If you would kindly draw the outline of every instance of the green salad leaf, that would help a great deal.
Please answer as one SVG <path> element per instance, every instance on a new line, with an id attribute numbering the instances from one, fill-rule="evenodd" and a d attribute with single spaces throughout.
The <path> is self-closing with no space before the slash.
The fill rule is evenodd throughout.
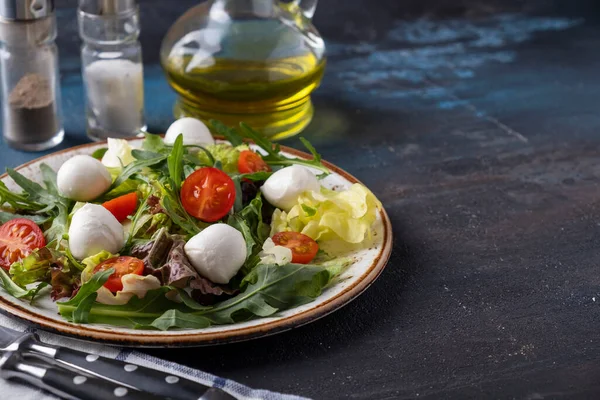
<path id="1" fill-rule="evenodd" d="M 77 295 L 70 301 L 57 303 L 61 315 L 71 321 L 76 321 L 75 310 L 78 317 L 86 316 L 88 323 L 104 323 L 141 329 L 153 328 L 163 330 L 175 328 L 202 328 L 212 325 L 233 323 L 247 320 L 256 317 L 272 316 L 279 311 L 307 303 L 321 294 L 323 290 L 341 270 L 340 266 L 324 266 L 297 264 L 291 264 L 280 266 L 273 264 L 262 264 L 257 266 L 244 281 L 244 291 L 233 298 L 209 307 L 194 302 L 184 291 L 180 291 L 183 303 L 176 303 L 165 297 L 166 293 L 177 289 L 165 286 L 148 292 L 142 300 L 135 296 L 124 306 L 107 305 L 96 303 L 89 304 L 88 296 L 95 292 L 103 284 L 110 274 L 106 272 L 95 274 L 93 278 L 82 286 Z"/>
<path id="2" fill-rule="evenodd" d="M 12 194 L 9 198 L 2 198 L 3 193 L 2 189 L 7 187 L 3 184 L 0 185 L 0 200 L 7 202 L 16 209 L 23 209 L 22 207 L 26 202 L 29 211 L 35 210 L 36 215 L 44 215 L 45 222 L 52 221 L 51 226 L 44 233 L 47 242 L 53 242 L 59 245 L 60 239 L 66 231 L 68 223 L 68 212 L 72 205 L 72 201 L 61 196 L 56 183 L 56 172 L 45 164 L 40 164 L 40 170 L 45 187 L 27 178 L 15 170 L 8 168 L 6 173 L 24 190 L 23 194 L 19 195 Z M 28 217 L 37 223 L 41 223 L 39 218 Z M 18 203 L 21 200 L 25 200 L 25 202 Z"/>
<path id="3" fill-rule="evenodd" d="M 180 134 L 175 141 L 172 150 L 167 159 L 170 178 L 174 185 L 174 190 L 178 191 L 181 186 L 183 173 L 183 156 L 184 152 L 183 143 L 183 135 Z"/>
<path id="4" fill-rule="evenodd" d="M 0 181 L 0 206 L 7 204 L 15 211 L 29 212 L 33 212 L 38 211 L 44 208 L 45 206 L 29 198 L 28 193 L 18 194 L 14 193 L 10 191 L 7 187 L 4 182 Z"/>
<path id="5" fill-rule="evenodd" d="M 250 139 L 267 154 L 261 154 L 264 161 L 271 166 L 289 166 L 295 164 L 302 165 L 317 169 L 323 172 L 319 177 L 324 177 L 330 173 L 329 169 L 322 163 L 320 154 L 317 153 L 314 147 L 305 138 L 300 138 L 303 144 L 312 155 L 314 159 L 308 160 L 297 158 L 290 158 L 285 156 L 280 153 L 280 148 L 279 144 L 275 144 L 263 135 L 257 132 L 249 126 L 242 122 L 240 125 L 241 134 Z M 234 147 L 244 142 L 239 132 L 232 128 L 228 128 L 219 121 L 211 120 L 210 122 L 213 128 L 220 134 L 226 137 Z"/>
<path id="6" fill-rule="evenodd" d="M 221 122 L 216 120 L 210 120 L 210 124 L 215 131 L 220 135 L 224 136 L 226 140 L 230 142 L 232 146 L 236 147 L 243 144 L 244 142 L 240 134 L 233 128 L 228 127 Z"/>
<path id="7" fill-rule="evenodd" d="M 57 251 L 47 247 L 43 247 L 35 250 L 26 257 L 12 264 L 9 271 L 13 281 L 20 286 L 24 286 L 36 282 L 45 281 L 49 281 L 50 277 L 50 269 L 52 265 L 60 264 L 61 266 L 67 264 L 66 256 Z"/>
<path id="8" fill-rule="evenodd" d="M 83 283 L 76 295 L 71 299 L 67 301 L 61 302 L 56 302 L 60 310 L 60 306 L 77 306 L 86 298 L 92 294 L 97 292 L 98 289 L 103 286 L 110 276 L 115 272 L 114 267 L 106 270 L 95 273 L 87 282 Z"/>
<path id="9" fill-rule="evenodd" d="M 96 159 L 99 160 L 101 160 L 108 150 L 108 148 L 104 147 L 105 148 L 100 148 L 94 151 L 91 156 Z"/>
<path id="10" fill-rule="evenodd" d="M 171 309 L 164 312 L 161 316 L 157 318 L 147 327 L 149 327 L 165 331 L 171 328 L 190 329 L 199 329 L 208 327 L 211 325 L 211 321 L 205 317 L 191 313 L 187 313 L 176 309 Z M 138 328 L 145 328 L 142 324 L 135 327 Z"/>
<path id="11" fill-rule="evenodd" d="M 145 138 L 141 147 L 145 150 L 157 153 L 162 153 L 166 146 L 162 138 L 158 135 L 145 132 L 144 134 Z"/>
<path id="12" fill-rule="evenodd" d="M 89 315 L 91 309 L 98 296 L 97 292 L 94 292 L 83 299 L 78 305 L 73 312 L 73 322 L 78 323 L 88 323 Z"/>
<path id="13" fill-rule="evenodd" d="M 32 303 L 40 290 L 49 285 L 47 282 L 41 282 L 35 287 L 31 289 L 25 289 L 15 283 L 11 279 L 9 275 L 4 269 L 0 268 L 0 286 L 8 293 L 16 298 L 23 299 L 29 299 Z"/>
<path id="14" fill-rule="evenodd" d="M 19 218 L 23 218 L 28 219 L 32 221 L 38 225 L 42 225 L 52 219 L 52 217 L 48 215 L 32 215 L 18 214 L 6 211 L 0 210 L 0 224 L 5 223 L 13 219 Z"/>
<path id="15" fill-rule="evenodd" d="M 109 192 L 123 184 L 126 181 L 132 176 L 147 167 L 153 166 L 163 161 L 168 157 L 165 155 L 160 155 L 154 158 L 146 159 L 136 160 L 132 162 L 123 168 L 118 176 L 112 184 L 108 192 Z"/>

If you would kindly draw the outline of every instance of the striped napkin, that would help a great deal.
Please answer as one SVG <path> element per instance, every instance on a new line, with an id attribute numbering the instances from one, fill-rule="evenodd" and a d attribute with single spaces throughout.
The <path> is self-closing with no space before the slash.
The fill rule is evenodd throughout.
<path id="1" fill-rule="evenodd" d="M 306 400 L 306 398 L 292 395 L 288 395 L 264 390 L 255 390 L 234 381 L 225 379 L 208 373 L 144 354 L 135 350 L 109 346 L 76 340 L 47 332 L 41 331 L 36 331 L 43 342 L 50 344 L 62 346 L 69 348 L 120 360 L 159 370 L 183 377 L 209 386 L 221 388 L 236 398 L 242 400 Z M 55 400 L 55 397 L 35 388 L 16 383 L 0 380 L 0 393 L 2 399 L 37 400 Z M 33 331 L 25 325 L 1 314 L 0 315 L 0 326 L 21 331 Z"/>

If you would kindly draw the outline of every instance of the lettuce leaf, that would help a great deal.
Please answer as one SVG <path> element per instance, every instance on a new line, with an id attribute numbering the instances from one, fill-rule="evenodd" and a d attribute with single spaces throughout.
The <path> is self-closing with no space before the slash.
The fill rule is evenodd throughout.
<path id="1" fill-rule="evenodd" d="M 82 282 L 85 283 L 92 277 L 94 268 L 100 263 L 109 259 L 118 256 L 104 250 L 94 255 L 89 257 L 82 260 L 82 264 L 86 267 L 82 272 L 81 277 Z"/>
<path id="2" fill-rule="evenodd" d="M 46 247 L 35 250 L 26 257 L 12 264 L 9 271 L 13 281 L 20 286 L 24 286 L 35 282 L 50 281 L 50 276 L 51 268 L 68 269 L 68 261 L 66 256 L 59 252 Z"/>
<path id="3" fill-rule="evenodd" d="M 223 171 L 229 174 L 234 174 L 238 172 L 237 164 L 239 157 L 241 151 L 249 150 L 248 146 L 244 144 L 234 147 L 229 144 L 219 143 L 220 144 L 209 145 L 205 148 L 210 152 L 216 161 L 220 162 Z M 198 159 L 204 164 L 209 164 L 208 156 L 202 152 L 198 152 Z"/>
<path id="4" fill-rule="evenodd" d="M 296 203 L 288 213 L 277 209 L 273 214 L 271 229 L 271 235 L 284 231 L 291 231 L 300 232 L 318 241 L 333 240 L 341 240 L 348 243 L 357 244 L 370 237 L 371 228 L 377 217 L 377 212 L 381 207 L 381 203 L 367 188 L 360 184 L 354 184 L 347 190 L 339 192 L 322 188 L 320 193 L 314 192 L 306 192 L 299 196 Z"/>

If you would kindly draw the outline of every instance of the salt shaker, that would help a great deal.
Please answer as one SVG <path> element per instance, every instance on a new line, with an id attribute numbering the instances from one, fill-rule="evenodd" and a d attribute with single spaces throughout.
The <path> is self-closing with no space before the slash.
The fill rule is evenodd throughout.
<path id="1" fill-rule="evenodd" d="M 144 101 L 142 51 L 138 38 L 140 33 L 138 8 L 135 0 L 80 0 L 78 12 L 79 33 L 84 43 L 81 50 L 82 64 L 82 72 L 87 98 L 87 133 L 92 140 L 104 140 L 109 137 L 129 137 L 137 135 L 146 128 L 144 121 Z"/>
<path id="2" fill-rule="evenodd" d="M 6 143 L 15 148 L 28 151 L 39 151 L 48 149 L 61 143 L 64 137 L 62 119 L 57 46 L 55 42 L 57 31 L 53 0 L 0 0 L 0 71 L 2 98 L 3 136 Z"/>

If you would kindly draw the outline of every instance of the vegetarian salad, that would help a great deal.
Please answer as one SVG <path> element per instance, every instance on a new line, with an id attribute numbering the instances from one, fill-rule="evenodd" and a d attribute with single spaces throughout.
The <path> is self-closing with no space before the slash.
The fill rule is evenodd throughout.
<path id="1" fill-rule="evenodd" d="M 109 139 L 107 146 L 89 155 L 75 155 L 55 171 L 44 163 L 40 167 L 43 184 L 36 183 L 13 169 L 7 169 L 8 176 L 23 190 L 14 193 L 0 180 L 0 286 L 11 295 L 31 303 L 39 296 L 52 296 L 61 316 L 74 323 L 95 323 L 143 329 L 201 328 L 269 316 L 312 301 L 354 260 L 343 255 L 350 249 L 368 247 L 381 204 L 364 185 L 355 184 L 343 191 L 326 189 L 319 181 L 330 173 L 310 142 L 300 139 L 313 156 L 310 160 L 287 157 L 272 143 L 243 123 L 237 130 L 212 120 L 212 130 L 226 138 L 227 142 L 215 142 L 208 127 L 198 119 L 184 118 L 173 122 L 163 139 L 147 132 L 141 146 L 134 148 L 125 140 Z M 256 143 L 252 148 L 243 141 L 243 135 Z"/>

